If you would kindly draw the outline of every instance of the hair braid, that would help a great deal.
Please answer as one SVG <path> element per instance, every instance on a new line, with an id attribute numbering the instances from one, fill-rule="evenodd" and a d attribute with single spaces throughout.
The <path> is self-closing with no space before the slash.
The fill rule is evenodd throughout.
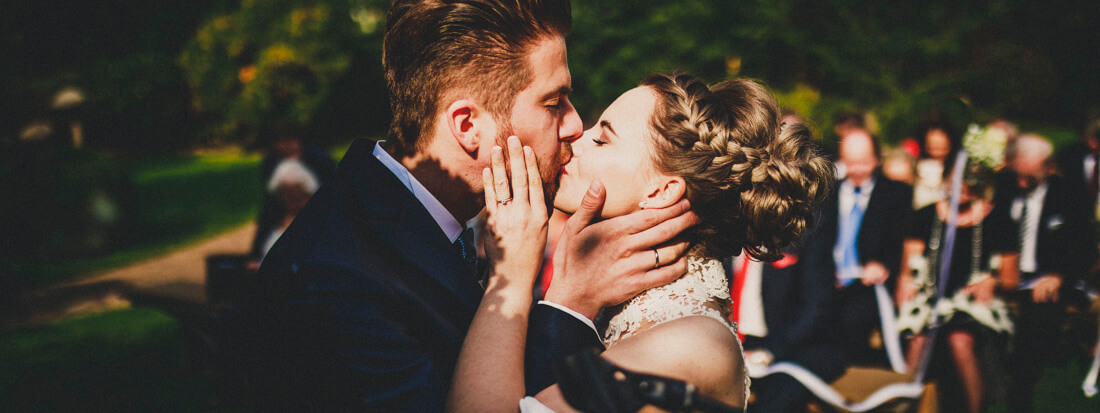
<path id="1" fill-rule="evenodd" d="M 798 239 L 812 223 L 815 206 L 821 202 L 832 178 L 832 165 L 818 155 L 809 140 L 809 131 L 803 125 L 781 125 L 779 107 L 763 86 L 748 80 L 730 80 L 710 88 L 693 76 L 681 73 L 672 75 L 651 75 L 642 83 L 658 91 L 659 101 L 653 116 L 652 127 L 661 138 L 656 140 L 655 164 L 663 172 L 683 177 L 686 183 L 688 197 L 702 222 L 691 231 L 709 256 L 722 257 L 737 254 L 743 249 L 756 259 L 778 260 L 782 248 Z"/>

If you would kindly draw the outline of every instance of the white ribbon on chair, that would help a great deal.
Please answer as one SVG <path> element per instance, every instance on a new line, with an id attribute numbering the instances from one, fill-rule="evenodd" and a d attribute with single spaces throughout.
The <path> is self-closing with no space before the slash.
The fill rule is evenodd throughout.
<path id="1" fill-rule="evenodd" d="M 1094 356 L 1091 367 L 1082 385 L 1082 389 L 1085 395 L 1090 398 L 1096 395 L 1098 392 L 1097 384 L 1098 374 L 1100 374 L 1100 350 L 1099 352 Z M 1098 341 L 1098 346 L 1100 346 L 1100 341 Z"/>
<path id="2" fill-rule="evenodd" d="M 768 366 L 764 366 L 748 363 L 748 369 L 751 378 L 756 379 L 779 373 L 786 374 L 797 380 L 819 399 L 839 409 L 854 412 L 864 412 L 872 410 L 889 401 L 897 399 L 918 399 L 923 392 L 923 384 L 919 381 L 886 385 L 873 393 L 864 400 L 858 403 L 849 403 L 834 389 L 827 383 L 814 374 L 796 363 L 788 362 L 779 362 Z"/>
<path id="3" fill-rule="evenodd" d="M 907 366 L 904 357 L 902 353 L 898 331 L 896 327 L 896 317 L 892 300 L 884 284 L 880 282 L 875 284 L 875 291 L 881 323 L 882 335 L 888 358 L 893 370 L 898 373 L 907 373 Z"/>

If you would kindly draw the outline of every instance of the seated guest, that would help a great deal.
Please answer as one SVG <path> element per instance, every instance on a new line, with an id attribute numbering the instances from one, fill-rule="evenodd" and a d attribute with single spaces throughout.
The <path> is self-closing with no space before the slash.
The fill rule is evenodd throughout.
<path id="1" fill-rule="evenodd" d="M 1057 167 L 1067 186 L 1082 196 L 1081 200 L 1085 203 L 1085 207 L 1100 212 L 1099 204 L 1100 198 L 1100 118 L 1095 118 L 1087 124 L 1082 134 L 1082 139 L 1059 152 L 1057 160 Z"/>
<path id="2" fill-rule="evenodd" d="M 913 205 L 914 209 L 918 209 L 938 201 L 944 198 L 944 189 L 941 184 L 945 164 L 959 147 L 959 138 L 954 128 L 945 122 L 935 121 L 927 121 L 920 126 L 916 134 L 920 148 L 920 156 L 916 164 L 917 172 L 916 181 L 914 185 Z"/>
<path id="3" fill-rule="evenodd" d="M 281 205 L 283 214 L 268 227 L 266 233 L 256 235 L 263 237 L 264 241 L 261 247 L 259 257 L 261 261 L 274 244 L 306 204 L 319 187 L 318 178 L 297 159 L 288 159 L 280 162 L 273 172 L 267 188 L 270 196 Z"/>
<path id="4" fill-rule="evenodd" d="M 822 207 L 822 220 L 811 242 L 822 242 L 829 245 L 824 248 L 809 248 L 807 253 L 831 253 L 835 266 L 837 297 L 837 329 L 843 340 L 843 348 L 849 361 L 859 364 L 875 364 L 886 359 L 871 349 L 870 336 L 881 323 L 874 288 L 875 284 L 887 282 L 897 271 L 900 266 L 903 237 L 907 220 L 911 210 L 913 192 L 909 186 L 883 177 L 879 171 L 879 146 L 876 139 L 866 131 L 857 130 L 842 138 L 839 149 L 840 160 L 847 165 L 847 177 L 839 183 Z"/>
<path id="5" fill-rule="evenodd" d="M 284 161 L 293 160 L 310 173 L 318 186 L 324 183 L 335 171 L 335 162 L 324 150 L 312 145 L 304 144 L 299 137 L 301 131 L 285 122 L 276 122 L 265 135 L 271 142 L 271 147 L 261 162 L 261 181 L 268 185 L 272 180 L 276 170 Z M 270 235 L 278 230 L 289 209 L 274 192 L 269 190 L 264 196 L 257 222 L 257 226 L 250 255 L 255 261 L 251 266 L 258 270 L 259 261 L 269 247 Z"/>
<path id="6" fill-rule="evenodd" d="M 1018 225 L 1020 248 L 1018 283 L 1021 287 L 1014 298 L 1017 303 L 1016 328 L 1010 372 L 1009 407 L 1011 411 L 1031 411 L 1032 397 L 1045 366 L 1052 360 L 1066 314 L 1065 295 L 1096 259 L 1095 235 L 1091 230 L 1092 214 L 1059 176 L 1054 174 L 1053 147 L 1044 137 L 1024 134 L 1014 140 L 1010 146 L 1013 156 L 1008 166 L 1016 184 L 1013 193 L 997 196 L 1004 201 L 994 213 L 1009 217 Z M 1011 278 L 1005 274 L 1005 287 L 1016 288 Z"/>
<path id="7" fill-rule="evenodd" d="M 896 289 L 899 308 L 898 329 L 911 338 L 907 357 L 909 371 L 917 371 L 920 363 L 932 363 L 931 376 L 940 383 L 958 383 L 959 386 L 941 385 L 941 405 L 948 411 L 980 412 L 988 401 L 986 389 L 999 378 L 988 366 L 1000 366 L 1012 327 L 1007 306 L 995 293 L 1000 274 L 994 264 L 1015 266 L 1017 242 L 1011 223 L 998 222 L 990 216 L 991 209 L 992 170 L 972 161 L 968 166 L 961 186 L 957 211 L 952 212 L 949 200 L 944 199 L 916 211 L 905 244 L 905 258 Z M 947 223 L 952 213 L 957 214 L 954 242 L 947 274 L 941 277 L 942 260 L 946 253 Z M 937 350 L 945 349 L 949 356 L 933 356 L 931 360 L 922 360 L 926 350 L 929 329 L 939 326 L 935 344 Z M 943 187 L 951 188 L 952 168 L 949 163 Z"/>
<path id="8" fill-rule="evenodd" d="M 809 254 L 823 259 L 827 262 L 809 262 L 801 249 L 789 248 L 778 262 L 768 263 L 747 259 L 745 253 L 733 258 L 727 267 L 732 274 L 734 303 L 731 316 L 738 324 L 739 332 L 743 334 L 746 358 L 750 364 L 763 365 L 786 361 L 800 365 L 826 382 L 832 382 L 844 372 L 845 365 L 835 332 L 831 326 L 835 324 L 835 277 L 832 271 L 831 254 Z M 764 412 L 803 412 L 811 394 L 799 381 L 786 374 L 773 374 L 761 379 L 754 379 L 752 386 L 755 401 L 748 410 Z"/>
<path id="9" fill-rule="evenodd" d="M 884 176 L 892 180 L 904 183 L 908 185 L 913 185 L 916 179 L 916 172 L 915 159 L 908 154 L 904 149 L 898 148 L 888 152 L 883 161 L 882 168 L 882 172 Z"/>

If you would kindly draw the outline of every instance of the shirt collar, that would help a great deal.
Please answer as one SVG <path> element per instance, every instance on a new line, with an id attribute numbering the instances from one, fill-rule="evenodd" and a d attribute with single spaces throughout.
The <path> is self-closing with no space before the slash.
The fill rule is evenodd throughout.
<path id="1" fill-rule="evenodd" d="M 456 241 L 463 231 L 463 227 L 453 216 L 406 168 L 383 149 L 380 141 L 375 146 L 372 153 L 387 169 L 391 171 L 427 210 L 441 229 L 452 243 Z"/>

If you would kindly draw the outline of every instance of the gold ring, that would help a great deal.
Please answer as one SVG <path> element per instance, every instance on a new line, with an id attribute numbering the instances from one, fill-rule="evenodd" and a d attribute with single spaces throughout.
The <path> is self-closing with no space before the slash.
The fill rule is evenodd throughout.
<path id="1" fill-rule="evenodd" d="M 658 250 L 655 248 L 653 248 L 653 251 L 655 255 L 655 263 L 653 268 L 655 269 L 659 267 L 660 265 L 660 260 Z"/>

